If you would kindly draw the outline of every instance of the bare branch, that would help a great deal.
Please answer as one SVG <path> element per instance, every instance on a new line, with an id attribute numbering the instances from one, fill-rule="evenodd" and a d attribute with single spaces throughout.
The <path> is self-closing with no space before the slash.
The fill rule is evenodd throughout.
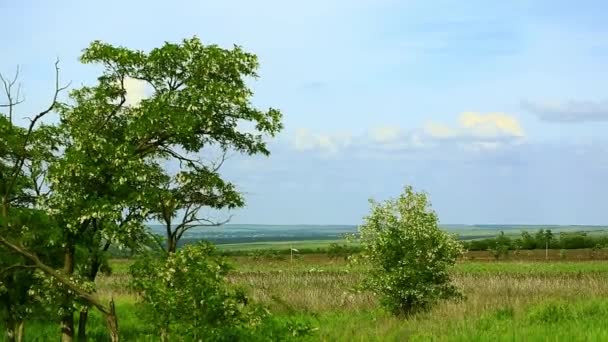
<path id="1" fill-rule="evenodd" d="M 176 241 L 180 240 L 183 234 L 191 229 L 201 227 L 216 227 L 224 225 L 232 219 L 232 215 L 223 221 L 213 221 L 209 219 L 197 217 L 198 211 L 203 207 L 199 205 L 192 213 L 189 218 L 184 217 L 183 221 L 175 228 L 174 232 L 176 235 Z"/>
<path id="2" fill-rule="evenodd" d="M 184 162 L 193 167 L 199 166 L 203 167 L 204 166 L 200 160 L 192 159 L 189 158 L 184 156 L 173 150 L 167 146 L 162 145 L 158 147 L 160 147 L 161 151 L 166 153 L 170 155 L 179 161 L 181 167 Z"/>
<path id="3" fill-rule="evenodd" d="M 214 172 L 217 172 L 221 168 L 228 157 L 227 156 L 227 150 L 226 148 L 222 148 L 222 154 L 219 161 L 217 161 L 212 164 L 212 168 Z"/>
<path id="4" fill-rule="evenodd" d="M 8 103 L 4 104 L 0 104 L 0 107 L 8 108 L 9 122 L 12 128 L 13 111 L 15 106 L 23 102 L 23 99 L 20 99 L 20 95 L 21 85 L 19 84 L 17 89 L 17 93 L 15 98 L 13 98 L 13 90 L 12 92 L 13 87 L 17 81 L 20 73 L 20 68 L 21 67 L 17 66 L 15 74 L 12 80 L 6 79 L 0 72 L 0 80 L 3 85 L 6 98 L 7 96 Z"/>
<path id="5" fill-rule="evenodd" d="M 31 120 L 22 147 L 22 152 L 14 166 L 11 180 L 5 190 L 5 198 L 12 191 L 19 174 L 22 170 L 26 157 L 26 149 L 30 139 L 33 130 L 37 122 L 53 110 L 56 105 L 59 94 L 70 86 L 71 82 L 69 82 L 64 86 L 60 86 L 59 73 L 59 60 L 57 59 L 55 63 L 55 91 L 49 107 L 36 115 Z"/>

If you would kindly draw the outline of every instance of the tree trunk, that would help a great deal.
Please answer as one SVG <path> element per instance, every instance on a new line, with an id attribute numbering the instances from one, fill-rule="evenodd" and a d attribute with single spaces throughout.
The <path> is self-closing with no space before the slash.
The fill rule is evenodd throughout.
<path id="1" fill-rule="evenodd" d="M 93 295 L 74 284 L 70 277 L 63 272 L 59 272 L 49 266 L 42 263 L 38 257 L 8 240 L 0 234 L 0 244 L 21 255 L 34 263 L 35 267 L 46 274 L 52 277 L 61 283 L 66 287 L 75 293 L 84 301 L 88 304 L 95 307 L 101 312 L 106 315 L 106 320 L 109 321 L 108 328 L 112 333 L 113 341 L 118 341 L 118 326 L 113 301 L 111 307 L 107 307 L 103 304 Z M 73 253 L 72 255 L 72 262 L 73 260 Z"/>
<path id="2" fill-rule="evenodd" d="M 168 329 L 164 328 L 162 328 L 160 332 L 160 338 L 161 342 L 168 342 L 169 340 L 168 333 Z"/>
<path id="3" fill-rule="evenodd" d="M 17 326 L 15 321 L 11 318 L 10 318 L 5 322 L 6 326 L 6 341 L 9 342 L 17 342 L 16 337 L 17 333 L 16 328 Z"/>
<path id="4" fill-rule="evenodd" d="M 64 342 L 73 342 L 74 336 L 74 320 L 73 313 L 70 308 L 68 313 L 64 314 L 61 319 L 61 341 Z"/>
<path id="5" fill-rule="evenodd" d="M 60 324 L 61 326 L 61 342 L 72 342 L 74 338 L 74 318 L 72 308 L 72 295 L 66 293 L 64 297 L 63 306 L 66 313 L 62 316 Z M 64 266 L 63 270 L 65 275 L 69 277 L 73 274 L 75 265 L 75 248 L 73 244 L 68 240 L 68 245 L 65 249 L 64 254 Z"/>
<path id="6" fill-rule="evenodd" d="M 85 306 L 80 312 L 79 316 L 78 333 L 77 342 L 87 342 L 86 332 L 88 319 L 89 306 Z M 90 270 L 88 276 L 88 281 L 94 282 L 99 271 L 101 264 L 100 257 L 99 259 L 98 251 L 94 251 L 93 256 L 91 260 Z"/>
<path id="7" fill-rule="evenodd" d="M 110 341 L 113 342 L 119 342 L 119 337 L 118 322 L 115 309 L 115 304 L 113 300 L 113 298 L 110 302 L 110 311 L 106 316 L 106 322 L 109 334 L 110 334 Z"/>
<path id="8" fill-rule="evenodd" d="M 88 319 L 88 314 L 89 308 L 90 307 L 86 306 L 80 310 L 79 317 L 78 332 L 77 341 L 80 342 L 87 342 L 86 327 Z"/>
<path id="9" fill-rule="evenodd" d="M 546 242 L 546 260 L 548 260 L 548 239 Z"/>
<path id="10" fill-rule="evenodd" d="M 16 342 L 23 342 L 24 340 L 25 325 L 23 320 L 19 320 L 16 325 Z"/>
<path id="11" fill-rule="evenodd" d="M 170 253 L 175 253 L 177 249 L 177 239 L 175 235 L 170 235 L 167 241 L 167 252 Z"/>

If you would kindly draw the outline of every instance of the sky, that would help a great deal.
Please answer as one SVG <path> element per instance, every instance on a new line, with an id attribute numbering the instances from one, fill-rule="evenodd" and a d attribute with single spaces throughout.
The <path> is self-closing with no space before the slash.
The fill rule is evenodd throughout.
<path id="1" fill-rule="evenodd" d="M 53 88 L 53 61 L 61 59 L 61 77 L 75 87 L 92 82 L 99 69 L 78 64 L 79 52 L 94 40 L 145 50 L 196 35 L 206 43 L 231 47 L 234 43 L 259 56 L 260 78 L 252 82 L 255 106 L 280 108 L 284 116 L 285 130 L 269 142 L 271 157 L 232 156 L 225 164 L 222 173 L 246 194 L 247 207 L 234 213 L 233 223 L 284 224 L 358 224 L 369 211 L 368 199 L 383 200 L 397 196 L 406 184 L 428 193 L 442 223 L 549 224 L 608 224 L 608 143 L 605 132 L 608 125 L 608 3 L 604 1 L 521 0 L 501 1 L 394 0 L 226 1 L 67 1 L 0 0 L 0 17 L 6 32 L 0 38 L 0 71 L 9 76 L 18 64 L 26 102 L 20 106 L 18 115 L 25 116 L 47 104 Z M 137 96 L 139 89 L 134 85 L 130 96 Z"/>

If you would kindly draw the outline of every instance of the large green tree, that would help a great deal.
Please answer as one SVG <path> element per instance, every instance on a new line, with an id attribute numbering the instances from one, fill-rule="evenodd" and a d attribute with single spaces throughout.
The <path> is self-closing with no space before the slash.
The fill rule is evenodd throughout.
<path id="1" fill-rule="evenodd" d="M 39 208 L 39 201 L 44 195 L 41 179 L 46 175 L 46 168 L 53 159 L 56 146 L 53 127 L 44 125 L 39 127 L 27 129 L 14 124 L 13 119 L 17 105 L 23 101 L 19 93 L 19 87 L 15 90 L 19 69 L 13 78 L 9 79 L 0 74 L 0 79 L 4 92 L 4 99 L 0 96 L 0 109 L 5 109 L 0 114 L 0 175 L 0 196 L 1 202 L 0 213 L 0 236 L 18 239 L 21 245 L 26 246 L 33 255 L 53 265 L 56 258 L 57 247 L 47 242 L 56 240 L 57 227 L 47 214 Z M 6 328 L 6 337 L 8 341 L 22 341 L 24 334 L 24 320 L 40 310 L 41 304 L 31 294 L 34 287 L 40 285 L 35 269 L 30 261 L 21 256 L 10 253 L 6 249 L 0 248 L 0 316 Z"/>
<path id="2" fill-rule="evenodd" d="M 148 52 L 133 50 L 96 41 L 83 51 L 81 62 L 102 65 L 103 72 L 94 85 L 73 90 L 67 103 L 54 103 L 51 109 L 59 114 L 58 134 L 62 153 L 49 164 L 48 181 L 49 194 L 42 205 L 62 230 L 63 264 L 59 271 L 47 265 L 16 240 L 0 237 L 0 243 L 29 260 L 73 294 L 64 296 L 65 307 L 77 300 L 87 305 L 93 305 L 106 315 L 113 340 L 118 340 L 116 317 L 112 307 L 99 302 L 84 284 L 91 282 L 93 277 L 78 273 L 78 265 L 87 264 L 90 274 L 97 273 L 100 258 L 90 257 L 79 260 L 77 249 L 89 249 L 89 256 L 102 254 L 109 244 L 133 245 L 145 235 L 144 220 L 159 212 L 159 206 L 153 200 L 168 194 L 184 203 L 208 205 L 217 208 L 241 206 L 244 202 L 232 192 L 221 191 L 234 187 L 222 180 L 217 170 L 200 162 L 188 164 L 207 149 L 229 150 L 247 154 L 269 154 L 264 137 L 275 135 L 282 128 L 280 111 L 274 109 L 260 110 L 253 107 L 251 101 L 252 92 L 245 81 L 256 77 L 257 57 L 236 46 L 228 50 L 215 45 L 205 45 L 195 37 L 176 44 L 170 42 Z M 150 89 L 149 97 L 134 103 L 129 100 L 125 82 L 136 79 Z M 71 341 L 74 336 L 73 310 L 65 310 L 61 323 L 63 341 Z M 179 177 L 166 171 L 165 165 L 187 162 L 178 172 Z M 172 178 L 188 181 L 177 187 L 166 187 Z M 242 129 L 244 123 L 253 123 L 255 129 L 246 131 Z M 22 163 L 15 163 L 15 169 L 22 169 Z"/>

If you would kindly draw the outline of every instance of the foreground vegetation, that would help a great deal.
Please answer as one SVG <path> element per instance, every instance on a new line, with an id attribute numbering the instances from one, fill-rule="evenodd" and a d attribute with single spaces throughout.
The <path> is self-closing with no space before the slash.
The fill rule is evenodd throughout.
<path id="1" fill-rule="evenodd" d="M 575 341 L 604 340 L 608 338 L 608 330 L 605 326 L 608 308 L 608 263 L 601 261 L 522 261 L 514 257 L 509 261 L 488 262 L 462 261 L 456 265 L 454 280 L 465 296 L 464 300 L 441 303 L 427 313 L 421 313 L 405 319 L 396 318 L 378 308 L 377 298 L 368 293 L 351 291 L 363 275 L 362 268 L 349 266 L 343 259 L 330 258 L 326 255 L 305 255 L 293 261 L 268 258 L 234 257 L 229 260 L 235 267 L 228 275 L 231 282 L 243 286 L 253 299 L 267 305 L 276 315 L 277 320 L 289 319 L 310 324 L 316 329 L 307 340 L 346 341 L 401 341 L 405 340 L 496 341 L 526 340 L 531 341 Z M 138 296 L 127 287 L 130 260 L 114 260 L 110 263 L 115 273 L 98 278 L 99 294 L 101 298 L 116 298 L 117 312 L 121 322 L 120 331 L 123 339 L 131 341 L 156 341 L 150 324 L 141 318 L 135 303 Z M 30 325 L 28 341 L 46 341 L 57 332 L 57 324 L 37 322 Z M 101 317 L 95 312 L 91 318 L 90 336 L 94 341 L 107 339 L 105 325 Z"/>

